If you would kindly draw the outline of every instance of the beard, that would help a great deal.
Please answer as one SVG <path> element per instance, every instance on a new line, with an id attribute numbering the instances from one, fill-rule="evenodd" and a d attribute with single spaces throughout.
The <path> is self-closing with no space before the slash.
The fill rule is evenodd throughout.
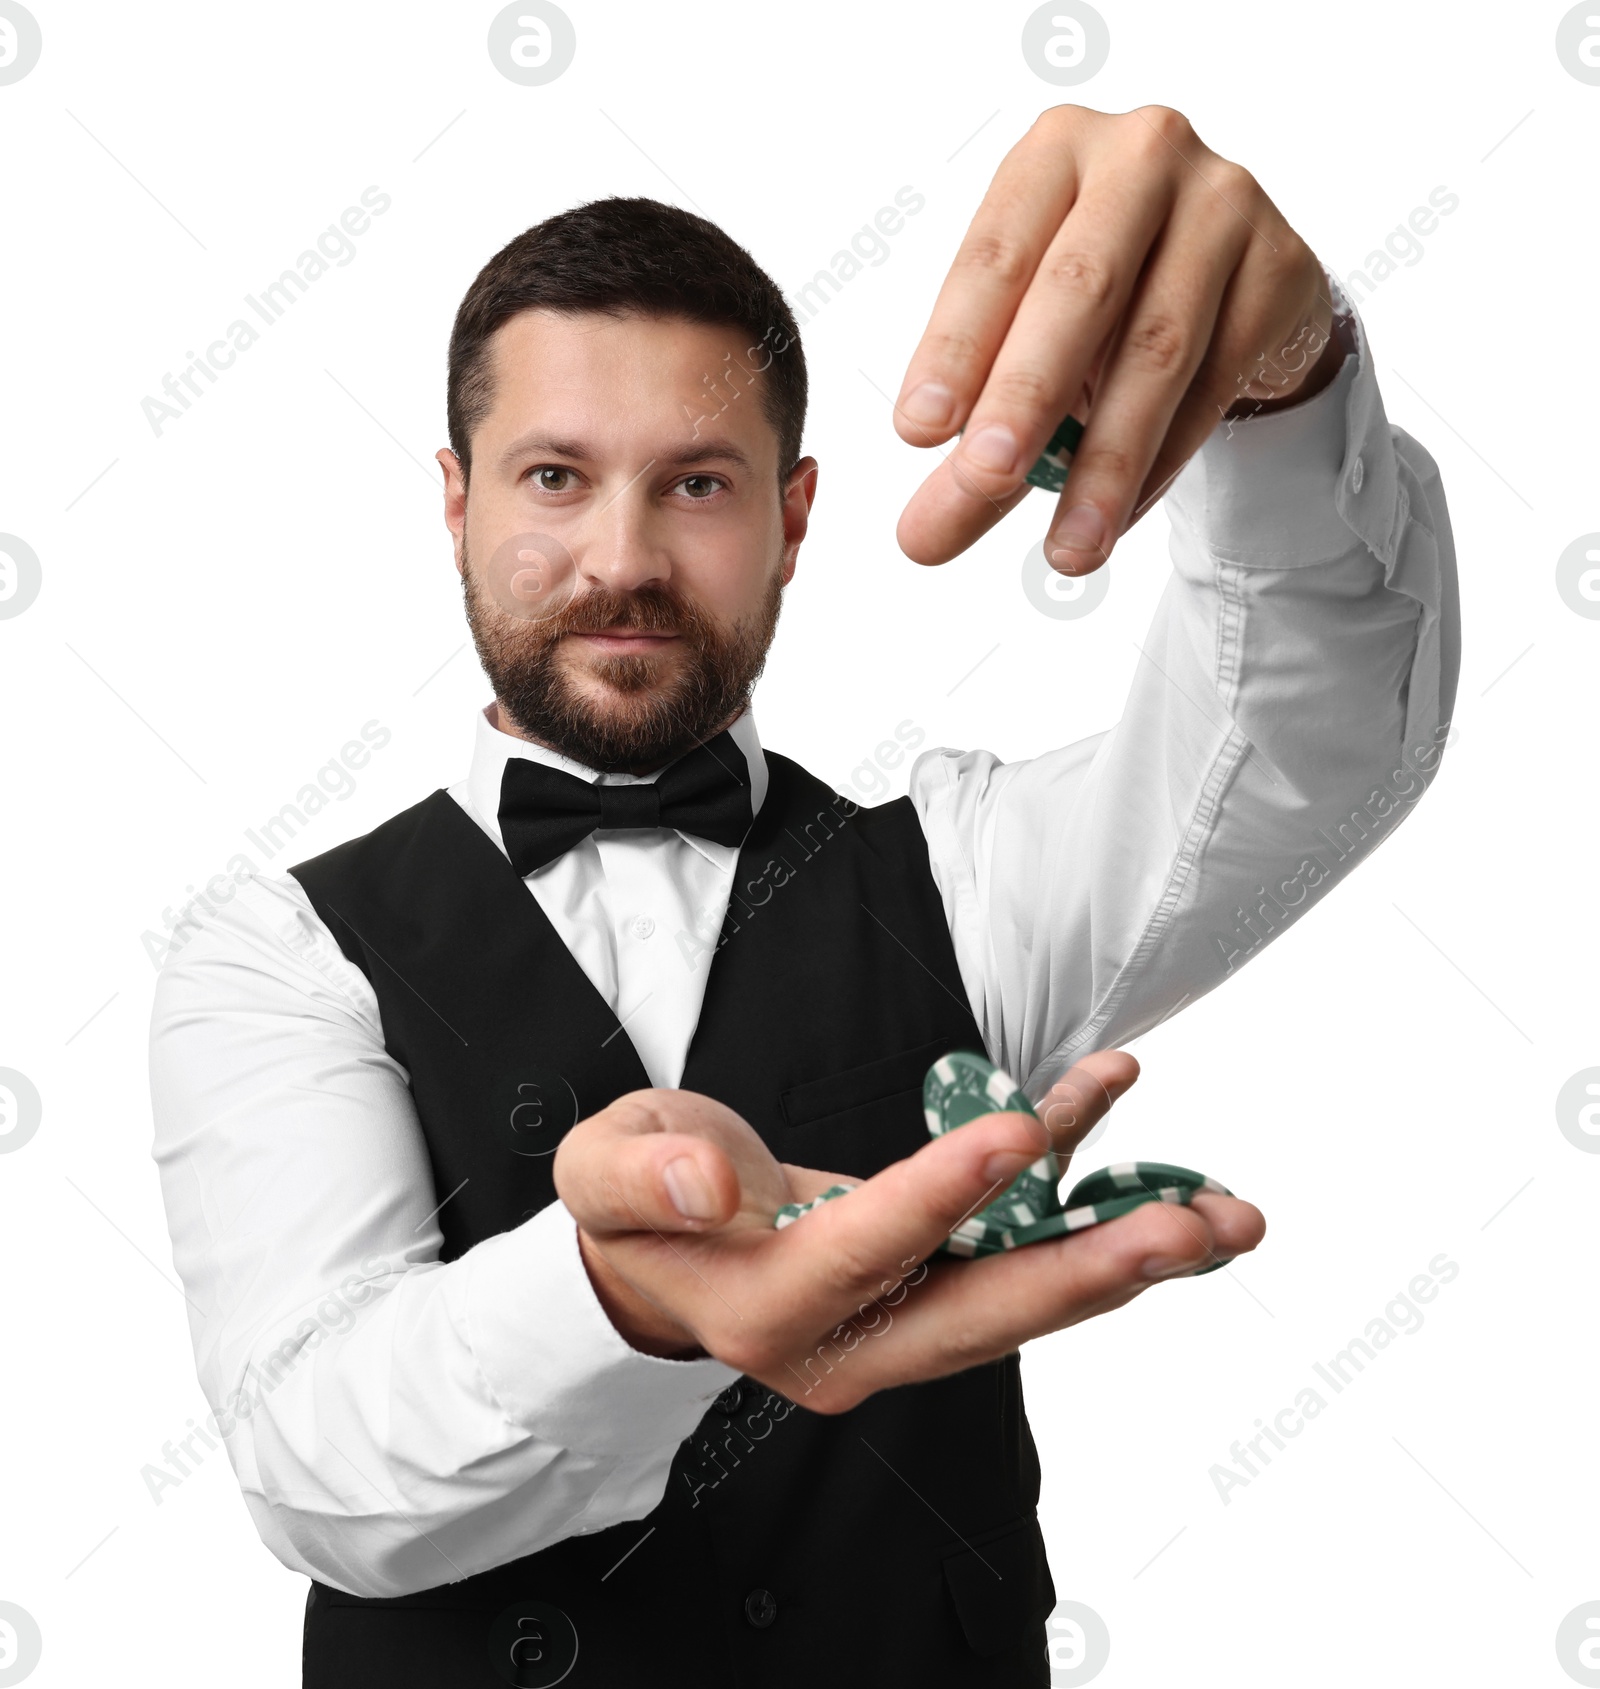
<path id="1" fill-rule="evenodd" d="M 645 772 L 671 761 L 714 736 L 747 706 L 775 633 L 782 602 L 782 573 L 775 569 L 762 601 L 750 615 L 727 628 L 668 582 L 656 581 L 623 593 L 596 583 L 542 618 L 528 619 L 509 613 L 484 590 L 464 545 L 462 575 L 466 616 L 477 653 L 499 703 L 519 731 L 587 767 L 604 772 Z M 626 629 L 680 635 L 678 643 L 661 654 L 599 655 L 564 664 L 560 652 L 565 634 Z"/>

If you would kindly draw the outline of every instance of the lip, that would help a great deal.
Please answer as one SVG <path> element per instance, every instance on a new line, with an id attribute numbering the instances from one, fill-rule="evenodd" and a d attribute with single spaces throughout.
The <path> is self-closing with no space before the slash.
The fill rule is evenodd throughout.
<path id="1" fill-rule="evenodd" d="M 648 632 L 635 629 L 625 629 L 612 632 L 580 632 L 569 636 L 586 641 L 598 649 L 613 654 L 636 654 L 652 652 L 681 637 L 675 633 Z"/>

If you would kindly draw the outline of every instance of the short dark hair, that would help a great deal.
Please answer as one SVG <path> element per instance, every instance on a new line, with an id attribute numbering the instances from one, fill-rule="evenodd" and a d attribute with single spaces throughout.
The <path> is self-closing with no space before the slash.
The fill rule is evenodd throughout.
<path id="1" fill-rule="evenodd" d="M 468 289 L 455 318 L 448 352 L 447 421 L 450 445 L 466 474 L 470 474 L 470 436 L 494 403 L 490 340 L 505 322 L 525 309 L 668 317 L 741 329 L 750 335 L 749 359 L 765 371 L 761 391 L 764 412 L 778 438 L 780 479 L 800 460 L 808 378 L 796 323 L 780 289 L 744 248 L 708 219 L 650 198 L 613 196 L 577 205 L 525 230 L 488 261 Z"/>

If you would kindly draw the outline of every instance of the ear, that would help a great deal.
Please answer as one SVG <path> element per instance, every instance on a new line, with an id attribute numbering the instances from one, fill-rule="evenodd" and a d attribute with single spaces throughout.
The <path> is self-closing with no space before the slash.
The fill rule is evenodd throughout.
<path id="1" fill-rule="evenodd" d="M 467 478 L 454 452 L 445 447 L 435 454 L 435 459 L 441 466 L 444 476 L 444 507 L 446 524 L 453 537 L 455 562 L 459 575 L 464 569 L 464 543 L 467 497 Z"/>
<path id="2" fill-rule="evenodd" d="M 785 485 L 782 503 L 784 538 L 782 577 L 785 586 L 792 580 L 797 563 L 798 550 L 807 533 L 809 516 L 816 492 L 818 469 L 817 459 L 805 456 L 796 465 Z"/>

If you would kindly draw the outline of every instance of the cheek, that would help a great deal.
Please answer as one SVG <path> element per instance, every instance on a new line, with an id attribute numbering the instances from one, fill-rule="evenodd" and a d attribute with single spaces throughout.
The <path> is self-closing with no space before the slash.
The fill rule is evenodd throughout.
<path id="1" fill-rule="evenodd" d="M 707 523 L 698 535 L 689 537 L 676 548 L 673 576 L 680 588 L 725 624 L 751 613 L 763 600 L 768 582 L 781 554 L 783 544 L 781 523 L 775 515 L 772 520 Z"/>

